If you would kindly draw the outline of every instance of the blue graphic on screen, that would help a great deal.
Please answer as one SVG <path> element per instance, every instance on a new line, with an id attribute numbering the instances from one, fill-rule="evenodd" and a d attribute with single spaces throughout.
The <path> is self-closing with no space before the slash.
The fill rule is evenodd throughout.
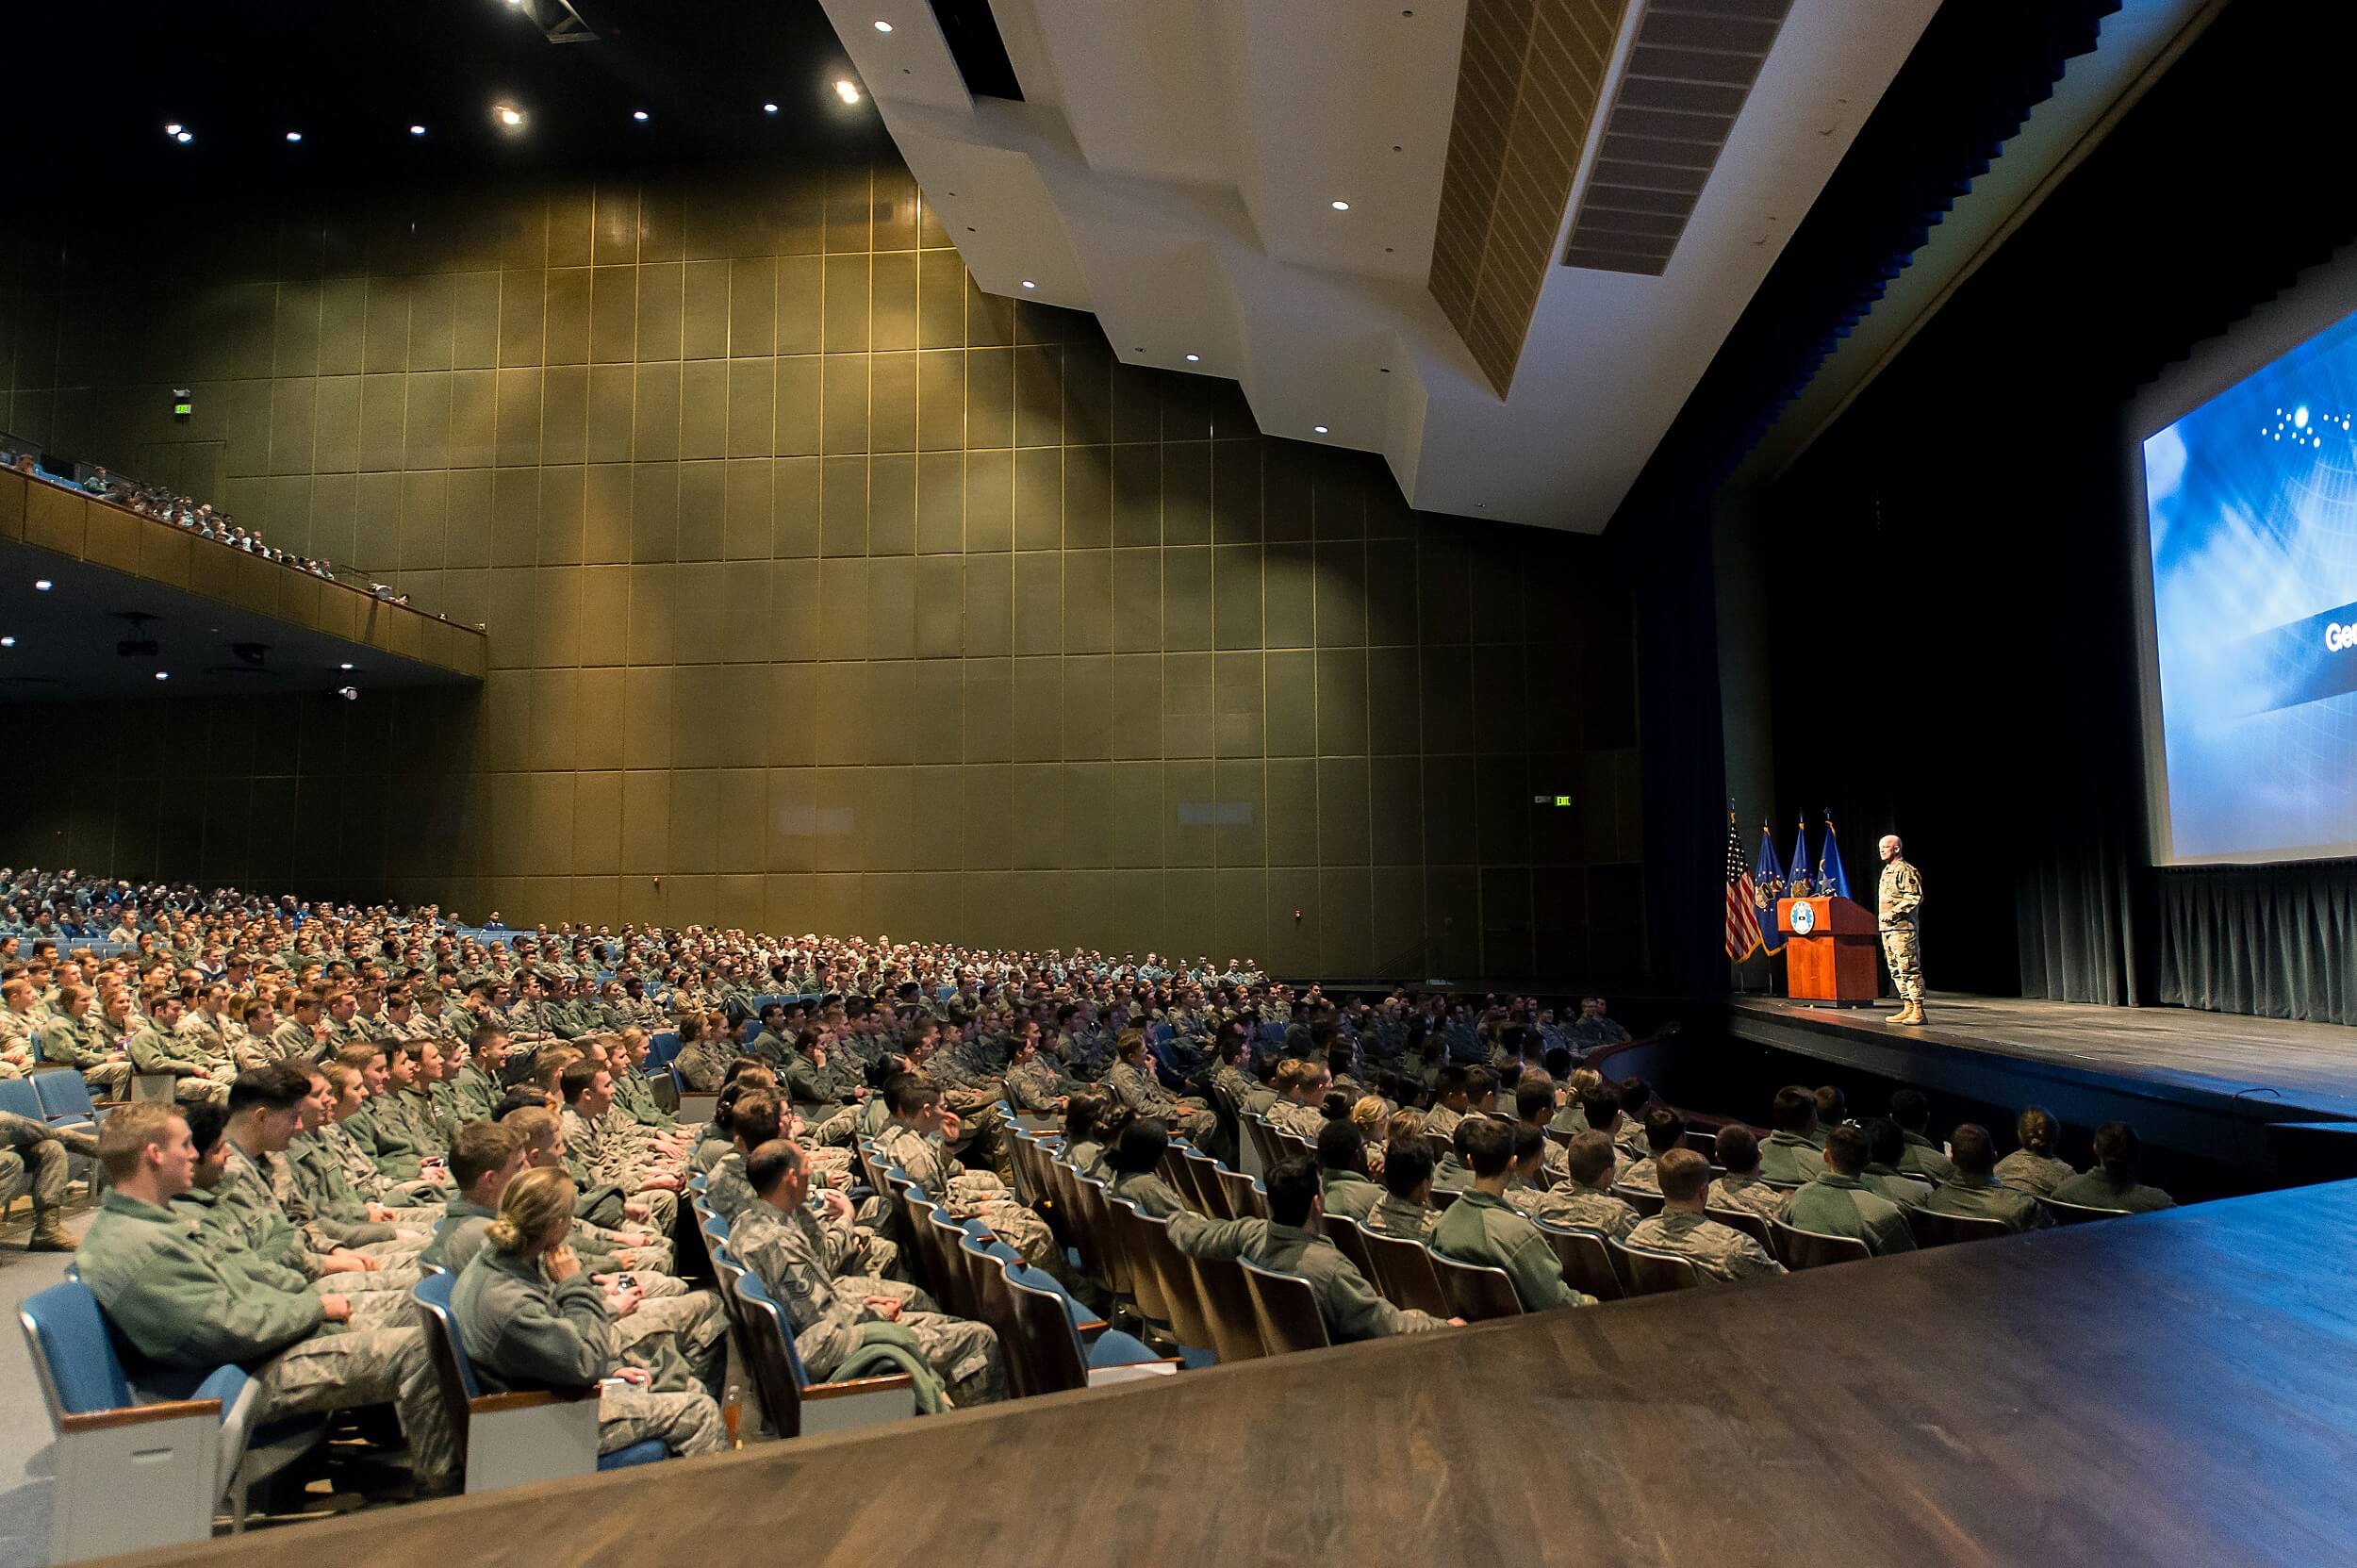
<path id="1" fill-rule="evenodd" d="M 2150 437 L 2143 444 L 2171 860 L 2283 859 L 2349 851 L 2357 842 L 2357 317 L 2351 317 Z"/>

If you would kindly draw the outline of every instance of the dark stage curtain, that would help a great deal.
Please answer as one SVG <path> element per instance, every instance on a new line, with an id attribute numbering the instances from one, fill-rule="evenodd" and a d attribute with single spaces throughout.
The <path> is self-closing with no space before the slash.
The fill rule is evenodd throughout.
<path id="1" fill-rule="evenodd" d="M 2173 870 L 2158 873 L 2159 933 L 2157 1000 L 2217 1011 L 2357 1025 L 2357 863 L 2344 862 Z"/>

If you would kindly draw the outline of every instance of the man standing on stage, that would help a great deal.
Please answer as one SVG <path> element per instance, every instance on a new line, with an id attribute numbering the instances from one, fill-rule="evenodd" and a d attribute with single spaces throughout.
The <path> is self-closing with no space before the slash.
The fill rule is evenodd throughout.
<path id="1" fill-rule="evenodd" d="M 1892 1022 L 1903 1025 L 1920 1025 L 1925 1022 L 1918 946 L 1918 913 L 1923 893 L 1920 873 L 1903 857 L 1901 838 L 1888 834 L 1879 840 L 1878 850 L 1884 865 L 1878 893 L 1879 928 L 1885 953 L 1902 1006 Z"/>

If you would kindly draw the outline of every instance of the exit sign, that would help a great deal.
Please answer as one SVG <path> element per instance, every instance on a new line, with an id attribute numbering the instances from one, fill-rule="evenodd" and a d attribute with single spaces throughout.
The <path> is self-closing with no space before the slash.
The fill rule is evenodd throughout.
<path id="1" fill-rule="evenodd" d="M 1531 798 L 1535 805 L 1567 808 L 1573 805 L 1573 798 L 1569 795 L 1557 795 L 1536 794 Z"/>

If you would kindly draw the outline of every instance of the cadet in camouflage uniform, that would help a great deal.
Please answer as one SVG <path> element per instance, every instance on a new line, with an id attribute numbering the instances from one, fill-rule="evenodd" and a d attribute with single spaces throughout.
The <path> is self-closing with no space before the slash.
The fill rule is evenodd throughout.
<path id="1" fill-rule="evenodd" d="M 1310 1157 L 1294 1157 L 1278 1164 L 1265 1178 L 1270 1216 L 1210 1224 L 1184 1233 L 1174 1229 L 1169 1237 L 1178 1249 L 1197 1258 L 1247 1260 L 1257 1266 L 1303 1279 L 1310 1284 L 1330 1340 L 1343 1343 L 1431 1330 L 1460 1324 L 1462 1319 L 1443 1320 L 1419 1311 L 1398 1309 L 1383 1298 L 1345 1257 L 1315 1231 L 1320 1213 L 1318 1168 Z"/>
<path id="2" fill-rule="evenodd" d="M 1781 1213 L 1786 1192 L 1769 1185 L 1759 1178 L 1760 1154 L 1755 1133 L 1747 1126 L 1733 1123 L 1720 1131 L 1717 1143 L 1718 1158 L 1727 1173 L 1711 1183 L 1706 1197 L 1706 1207 L 1748 1211 L 1767 1219 L 1774 1219 Z"/>
<path id="3" fill-rule="evenodd" d="M 1779 1217 L 1796 1230 L 1864 1240 L 1875 1255 L 1916 1249 L 1911 1229 L 1900 1207 L 1869 1187 L 1863 1179 L 1870 1147 L 1863 1129 L 1846 1123 L 1828 1132 L 1821 1173 L 1789 1196 Z"/>
<path id="4" fill-rule="evenodd" d="M 1026 1019 L 1017 1024 L 1011 1039 L 1011 1061 L 1002 1078 L 1006 1094 L 1018 1112 L 1041 1115 L 1062 1114 L 1072 1092 L 1040 1050 L 1040 1028 L 1035 1020 Z"/>
<path id="5" fill-rule="evenodd" d="M 1387 1146 L 1382 1179 L 1384 1193 L 1362 1223 L 1369 1231 L 1427 1241 L 1441 1215 L 1430 1205 L 1434 1163 L 1428 1145 L 1421 1138 L 1396 1140 Z"/>
<path id="6" fill-rule="evenodd" d="M 1711 1279 L 1728 1282 L 1786 1272 L 1753 1237 L 1705 1216 L 1705 1192 L 1709 1180 L 1709 1163 L 1691 1149 L 1676 1148 L 1666 1151 L 1656 1160 L 1656 1173 L 1665 1206 L 1659 1214 L 1640 1220 L 1625 1238 L 1628 1246 L 1684 1255 Z"/>
<path id="7" fill-rule="evenodd" d="M 1156 1079 L 1143 1031 L 1126 1030 L 1119 1036 L 1115 1061 L 1103 1079 L 1103 1085 L 1115 1100 L 1137 1115 L 1160 1118 L 1191 1142 L 1199 1143 L 1216 1131 L 1217 1116 L 1198 1099 L 1180 1099 L 1165 1090 Z"/>
<path id="8" fill-rule="evenodd" d="M 1508 1188 L 1503 1195 L 1504 1202 L 1526 1217 L 1554 1224 L 1599 1230 L 1611 1237 L 1625 1238 L 1640 1218 L 1632 1206 L 1610 1193 L 1619 1156 L 1607 1134 L 1593 1129 L 1575 1135 L 1564 1155 L 1569 1178 L 1545 1192 L 1528 1182 L 1538 1173 L 1540 1154 L 1525 1143 L 1515 1147 L 1516 1164 L 1525 1174 L 1525 1185 Z"/>
<path id="9" fill-rule="evenodd" d="M 76 1068 L 91 1087 L 120 1097 L 130 1074 L 131 1065 L 111 1037 L 105 1020 L 90 1008 L 91 992 L 87 986 L 68 985 L 60 988 L 57 1011 L 38 1028 L 42 1061 Z"/>
<path id="10" fill-rule="evenodd" d="M 421 1488 L 438 1490 L 454 1480 L 455 1448 L 420 1329 L 410 1325 L 344 1332 L 322 1331 L 326 1325 L 349 1322 L 353 1305 L 346 1296 L 274 1288 L 223 1266 L 188 1215 L 167 1206 L 190 1185 L 197 1158 L 181 1112 L 174 1106 L 145 1102 L 117 1109 L 105 1123 L 101 1154 L 110 1184 L 76 1256 L 77 1269 L 107 1313 L 110 1325 L 145 1362 L 125 1368 L 140 1392 L 184 1394 L 196 1378 L 231 1361 L 248 1368 L 263 1390 L 258 1424 L 297 1412 L 342 1410 L 389 1402 L 396 1407 Z"/>
<path id="11" fill-rule="evenodd" d="M 458 1277 L 450 1299 L 453 1324 L 483 1383 L 492 1392 L 553 1387 L 585 1387 L 618 1376 L 627 1386 L 601 1389 L 599 1452 L 608 1454 L 651 1438 L 680 1456 L 715 1451 L 726 1443 L 719 1409 L 709 1393 L 692 1385 L 682 1371 L 665 1378 L 624 1362 L 613 1313 L 603 1291 L 568 1245 L 574 1199 L 570 1179 L 556 1170 L 530 1170 L 517 1177 L 503 1192 L 500 1215 L 485 1230 L 485 1244 Z"/>
<path id="12" fill-rule="evenodd" d="M 1031 1264 L 1044 1267 L 1059 1260 L 1052 1233 L 1038 1215 L 1019 1202 L 994 1173 L 969 1171 L 944 1147 L 945 1124 L 940 1090 L 914 1075 L 901 1075 L 887 1085 L 891 1121 L 877 1139 L 878 1158 L 899 1167 L 954 1218 L 979 1217 Z"/>
<path id="13" fill-rule="evenodd" d="M 1953 1175 L 1939 1184 L 1922 1207 L 1929 1212 L 1969 1217 L 2000 1219 L 2016 1231 L 2042 1228 L 2054 1222 L 2034 1197 L 2004 1186 L 1994 1177 L 1996 1159 L 1993 1141 L 1985 1128 L 1968 1123 L 1953 1129 L 1949 1141 L 1954 1167 Z"/>
<path id="14" fill-rule="evenodd" d="M 181 1005 L 177 998 L 167 994 L 156 1003 L 147 1025 L 133 1035 L 128 1044 L 128 1070 L 142 1074 L 166 1074 L 173 1077 L 174 1098 L 183 1102 L 225 1098 L 228 1084 L 234 1074 L 226 1060 L 216 1062 L 205 1055 L 196 1038 L 179 1031 Z"/>
<path id="15" fill-rule="evenodd" d="M 40 1121 L 14 1113 L 0 1111 L 0 1194 L 12 1202 L 15 1197 L 29 1190 L 34 1205 L 34 1227 L 26 1245 L 32 1251 L 74 1251 L 74 1242 L 59 1222 L 69 1179 L 68 1144 L 59 1131 Z"/>
<path id="16" fill-rule="evenodd" d="M 892 1296 L 852 1294 L 857 1287 L 830 1275 L 817 1224 L 808 1211 L 809 1168 L 803 1149 L 782 1138 L 755 1147 L 747 1167 L 757 1200 L 740 1213 L 731 1231 L 731 1245 L 786 1313 L 796 1336 L 796 1349 L 812 1379 L 825 1380 L 865 1338 L 893 1336 L 880 1324 L 905 1332 L 960 1406 L 991 1402 L 1006 1396 L 1002 1350 L 995 1331 L 986 1325 L 927 1311 L 909 1311 Z"/>
<path id="17" fill-rule="evenodd" d="M 1891 834 L 1879 840 L 1878 850 L 1884 865 L 1878 890 L 1878 922 L 1886 958 L 1902 1007 L 1892 1021 L 1905 1026 L 1926 1023 L 1919 949 L 1918 913 L 1922 897 L 1920 874 L 1903 857 L 1901 838 Z"/>

